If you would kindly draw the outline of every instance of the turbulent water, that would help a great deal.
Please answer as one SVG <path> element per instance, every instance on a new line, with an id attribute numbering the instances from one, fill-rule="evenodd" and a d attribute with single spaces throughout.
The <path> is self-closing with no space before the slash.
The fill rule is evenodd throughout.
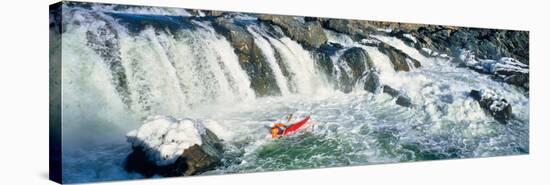
<path id="1" fill-rule="evenodd" d="M 520 88 L 494 80 L 490 77 L 462 67 L 445 58 L 428 58 L 396 38 L 380 35 L 376 38 L 399 49 L 421 62 L 422 66 L 409 72 L 395 72 L 388 57 L 373 47 L 360 44 L 345 35 L 325 30 L 330 42 L 338 43 L 345 48 L 358 47 L 365 49 L 379 72 L 381 82 L 406 92 L 414 105 L 411 109 L 394 104 L 395 99 L 384 93 L 371 93 L 358 88 L 347 94 L 335 89 L 328 75 L 322 73 L 314 55 L 287 36 L 276 37 L 264 26 L 253 22 L 249 16 L 234 17 L 248 23 L 246 29 L 252 36 L 272 72 L 272 78 L 282 95 L 259 97 L 251 86 L 252 78 L 241 65 L 238 57 L 229 41 L 215 30 L 209 21 L 189 21 L 174 23 L 173 28 L 164 29 L 138 24 L 140 20 L 156 20 L 168 22 L 191 15 L 184 11 L 169 11 L 159 8 L 134 8 L 118 9 L 106 6 L 92 8 L 66 7 L 63 12 L 62 54 L 63 120 L 63 181 L 74 182 L 136 178 L 144 178 L 140 175 L 123 171 L 124 158 L 133 150 L 124 137 L 127 132 L 140 126 L 144 117 L 152 115 L 170 115 L 175 117 L 214 120 L 220 128 L 213 130 L 224 141 L 225 153 L 220 166 L 205 174 L 216 174 L 372 164 L 395 162 L 510 155 L 528 153 L 529 101 Z M 473 89 L 491 89 L 503 95 L 514 107 L 514 118 L 507 124 L 499 123 L 486 113 L 468 94 Z M 269 138 L 266 126 L 289 113 L 295 113 L 296 120 L 311 114 L 314 125 L 305 132 L 275 141 Z M 336 52 L 332 57 L 334 65 L 340 65 L 338 59 L 342 52 Z M 344 66 L 344 70 L 333 73 L 350 73 Z"/>

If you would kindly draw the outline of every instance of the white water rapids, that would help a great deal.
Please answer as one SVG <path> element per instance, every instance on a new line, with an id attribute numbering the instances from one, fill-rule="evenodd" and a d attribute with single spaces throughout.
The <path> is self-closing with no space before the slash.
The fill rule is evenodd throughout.
<path id="1" fill-rule="evenodd" d="M 335 90 L 320 69 L 313 54 L 288 37 L 276 38 L 260 25 L 252 24 L 245 29 L 252 35 L 273 74 L 273 79 L 281 92 L 280 96 L 258 97 L 251 85 L 251 78 L 243 68 L 230 42 L 213 28 L 208 21 L 192 21 L 193 29 L 161 30 L 147 25 L 137 32 L 108 13 L 114 10 L 96 8 L 92 10 L 68 6 L 63 13 L 62 55 L 63 127 L 63 178 L 65 182 L 84 182 L 102 180 L 141 178 L 141 175 L 125 172 L 122 165 L 131 148 L 124 139 L 126 132 L 139 127 L 143 118 L 152 115 L 169 115 L 180 118 L 206 119 L 214 122 L 216 127 L 213 131 L 224 140 L 225 152 L 222 165 L 206 174 L 217 174 L 306 168 L 373 164 L 395 162 L 508 155 L 528 153 L 529 100 L 518 88 L 465 68 L 461 68 L 446 59 L 424 57 L 415 49 L 404 44 L 396 38 L 375 36 L 380 40 L 400 49 L 422 63 L 422 67 L 406 72 L 395 72 L 388 57 L 373 47 L 360 44 L 341 34 L 326 30 L 329 42 L 341 44 L 344 48 L 359 47 L 366 51 L 380 73 L 380 82 L 407 93 L 415 107 L 409 108 L 396 105 L 393 97 L 382 93 L 374 94 L 356 88 L 348 94 Z M 501 124 L 485 113 L 476 101 L 467 95 L 473 89 L 491 89 L 503 95 L 513 105 L 515 118 L 507 124 Z M 264 127 L 289 113 L 295 113 L 297 120 L 311 113 L 315 126 L 312 131 L 292 137 L 276 140 L 267 139 L 268 130 Z M 116 44 L 114 51 L 89 43 L 90 35 L 97 35 Z M 122 88 L 116 81 L 121 76 L 125 76 L 126 87 Z M 127 9 L 126 13 L 142 13 L 146 10 Z M 332 57 L 334 65 L 338 65 L 338 53 Z M 120 68 L 111 67 L 111 63 L 118 63 Z M 127 92 L 125 98 L 120 88 Z M 146 13 L 159 12 L 153 9 Z M 109 52 L 103 55 L 97 51 Z"/>

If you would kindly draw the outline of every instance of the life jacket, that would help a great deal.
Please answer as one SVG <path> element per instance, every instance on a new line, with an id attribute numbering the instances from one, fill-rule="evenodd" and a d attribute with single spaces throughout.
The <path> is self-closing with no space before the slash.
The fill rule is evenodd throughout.
<path id="1" fill-rule="evenodd" d="M 283 135 L 285 130 L 286 130 L 287 126 L 283 124 L 279 123 L 278 123 L 274 125 L 271 129 L 272 138 L 276 138 Z"/>

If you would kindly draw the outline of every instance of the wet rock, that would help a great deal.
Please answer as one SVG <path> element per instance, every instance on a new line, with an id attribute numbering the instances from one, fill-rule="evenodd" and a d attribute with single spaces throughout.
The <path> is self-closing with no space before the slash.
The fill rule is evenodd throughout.
<path id="1" fill-rule="evenodd" d="M 364 49 L 357 47 L 352 47 L 354 48 L 347 49 L 340 57 L 337 64 L 340 72 L 339 79 L 339 88 L 345 92 L 350 92 L 360 78 L 371 77 L 370 82 L 374 83 L 377 78 L 366 74 L 373 70 L 373 65 L 372 61 L 367 53 Z"/>
<path id="2" fill-rule="evenodd" d="M 133 151 L 127 158 L 125 162 L 125 170 L 132 172 L 136 172 L 148 177 L 156 175 L 169 176 L 186 176 L 198 174 L 207 171 L 220 164 L 223 151 L 221 140 L 211 131 L 203 126 L 201 123 L 190 120 L 180 120 L 167 116 L 153 116 L 148 118 L 142 126 L 136 130 L 129 132 L 127 135 L 128 142 L 132 144 Z"/>
<path id="3" fill-rule="evenodd" d="M 196 144 L 185 150 L 184 151 L 181 157 L 182 159 L 186 159 L 187 170 L 185 171 L 185 175 L 193 175 L 201 173 L 210 170 L 221 162 L 222 153 L 223 147 L 220 140 L 218 138 L 214 133 L 207 129 L 206 128 L 205 134 L 201 136 L 203 143 L 201 146 Z"/>
<path id="4" fill-rule="evenodd" d="M 290 16 L 272 15 L 263 14 L 259 16 L 259 20 L 273 24 L 281 27 L 285 34 L 294 40 L 301 44 L 307 48 L 319 48 L 323 44 L 327 43 L 327 38 L 322 27 L 320 23 L 316 21 L 307 21 L 301 20 L 295 17 Z"/>
<path id="5" fill-rule="evenodd" d="M 273 71 L 269 66 L 260 48 L 256 44 L 252 35 L 243 27 L 229 19 L 219 17 L 214 20 L 213 25 L 217 32 L 224 36 L 229 41 L 238 57 L 240 64 L 247 73 L 251 80 L 251 86 L 255 91 L 257 96 L 262 96 L 277 95 L 281 93 L 274 79 Z"/>
<path id="6" fill-rule="evenodd" d="M 481 58 L 492 59 L 497 59 L 503 57 L 508 57 L 517 59 L 525 64 L 529 64 L 529 32 L 525 31 L 504 30 L 492 29 L 486 29 L 459 27 L 447 26 L 424 25 L 415 30 L 410 30 L 409 32 L 418 39 L 419 43 L 416 47 L 417 49 L 426 48 L 442 53 L 445 53 L 449 55 L 455 55 L 454 51 L 462 49 L 470 50 L 477 56 Z"/>
<path id="7" fill-rule="evenodd" d="M 371 70 L 374 66 L 373 62 L 372 61 L 367 53 L 364 49 L 358 47 L 354 47 L 345 51 L 340 58 L 341 61 L 346 63 L 351 69 L 353 78 L 357 78 L 361 76 L 366 70 Z"/>
<path id="8" fill-rule="evenodd" d="M 347 34 L 348 35 L 355 40 L 359 40 L 363 38 L 367 37 L 369 28 L 368 25 L 363 22 L 359 20 L 336 19 L 326 19 L 323 23 L 323 27 L 327 29 L 341 33 Z"/>
<path id="9" fill-rule="evenodd" d="M 400 95 L 396 100 L 396 104 L 400 105 L 404 107 L 410 107 L 412 106 L 411 99 L 409 97 L 402 95 Z"/>
<path id="10" fill-rule="evenodd" d="M 364 90 L 368 91 L 372 93 L 377 93 L 379 88 L 380 88 L 380 82 L 379 75 L 377 71 L 370 71 L 372 72 L 368 72 L 365 76 Z"/>
<path id="11" fill-rule="evenodd" d="M 499 30 L 493 29 L 462 28 L 461 28 L 451 33 L 449 40 L 450 40 L 450 46 L 457 46 L 463 49 L 471 50 L 478 56 L 482 58 L 495 59 L 495 58 L 508 57 L 515 58 L 526 64 L 529 62 L 529 36 L 528 32 L 524 31 Z"/>
<path id="12" fill-rule="evenodd" d="M 389 45 L 390 44 L 383 43 L 379 43 L 378 46 L 378 50 L 388 56 L 393 66 L 396 71 L 410 71 L 414 68 L 422 67 L 419 61 L 411 57 L 402 51 Z"/>
<path id="13" fill-rule="evenodd" d="M 399 91 L 387 85 L 384 85 L 383 88 L 383 93 L 384 93 L 388 94 L 393 97 L 397 97 L 400 93 Z"/>
<path id="14" fill-rule="evenodd" d="M 497 94 L 493 91 L 489 90 L 471 90 L 470 95 L 473 98 L 478 101 L 480 105 L 483 109 L 497 120 L 503 123 L 512 118 L 512 106 L 502 97 Z"/>
<path id="15" fill-rule="evenodd" d="M 382 89 L 383 89 L 383 93 L 385 93 L 395 98 L 396 98 L 396 104 L 405 107 L 411 107 L 413 106 L 412 101 L 408 96 L 400 91 L 393 88 L 387 85 L 384 85 Z"/>

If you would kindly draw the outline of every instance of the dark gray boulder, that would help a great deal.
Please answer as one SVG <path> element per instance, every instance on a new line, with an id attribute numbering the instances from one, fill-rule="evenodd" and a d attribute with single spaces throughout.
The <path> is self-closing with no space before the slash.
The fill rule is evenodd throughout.
<path id="1" fill-rule="evenodd" d="M 396 104 L 399 105 L 403 106 L 404 107 L 411 107 L 412 105 L 411 99 L 407 96 L 401 95 L 399 95 L 396 100 Z"/>
<path id="2" fill-rule="evenodd" d="M 400 93 L 399 91 L 387 85 L 384 85 L 383 88 L 383 92 L 393 97 L 395 97 L 399 95 Z"/>
<path id="3" fill-rule="evenodd" d="M 395 98 L 396 98 L 395 104 L 405 107 L 412 107 L 414 106 L 411 99 L 404 93 L 391 87 L 387 85 L 383 85 L 382 89 L 383 93 L 385 93 Z"/>

